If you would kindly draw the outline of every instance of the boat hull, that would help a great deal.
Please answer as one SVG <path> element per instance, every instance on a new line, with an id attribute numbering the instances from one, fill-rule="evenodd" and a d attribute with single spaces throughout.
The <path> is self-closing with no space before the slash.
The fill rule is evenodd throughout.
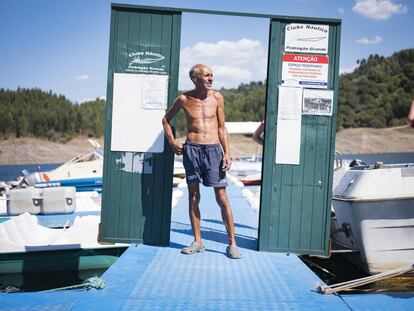
<path id="1" fill-rule="evenodd" d="M 336 233 L 335 238 L 352 249 L 359 250 L 361 267 L 369 274 L 374 274 L 409 265 L 414 263 L 414 199 L 395 200 L 367 201 L 339 200 L 334 198 L 333 202 L 337 223 L 337 227 L 343 231 Z"/>
<path id="2" fill-rule="evenodd" d="M 108 269 L 122 253 L 126 250 L 126 246 L 121 247 L 113 247 L 93 249 L 73 249 L 57 250 L 5 253 L 0 254 L 0 274 L 23 273 L 41 273 L 67 271 L 78 271 L 96 269 Z"/>
<path id="3" fill-rule="evenodd" d="M 359 264 L 368 274 L 374 274 L 414 264 L 414 164 L 383 164 L 379 162 L 374 165 L 358 165 L 347 170 L 334 188 L 333 198 L 332 202 L 336 217 L 335 239 L 352 249 L 359 251 L 360 257 Z"/>

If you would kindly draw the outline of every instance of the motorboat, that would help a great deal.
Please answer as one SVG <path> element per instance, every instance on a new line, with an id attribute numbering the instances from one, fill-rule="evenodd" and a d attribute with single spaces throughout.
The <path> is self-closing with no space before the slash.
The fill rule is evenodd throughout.
<path id="1" fill-rule="evenodd" d="M 414 164 L 384 164 L 378 162 L 373 165 L 366 165 L 359 162 L 340 170 L 341 177 L 335 180 L 332 199 L 336 226 L 333 231 L 333 238 L 353 252 L 348 258 L 370 274 L 374 274 L 402 267 L 414 263 Z"/>
<path id="2" fill-rule="evenodd" d="M 10 218 L 0 223 L 0 274 L 23 273 L 38 273 L 76 270 L 77 271 L 95 269 L 106 269 L 119 257 L 128 246 L 128 244 L 118 244 L 106 243 L 102 244 L 97 241 L 100 216 L 91 215 L 82 217 L 76 217 L 73 223 L 69 228 L 65 227 L 54 229 L 39 225 L 37 217 L 26 212 L 18 216 Z"/>
<path id="3" fill-rule="evenodd" d="M 103 158 L 103 152 L 98 142 L 94 140 L 90 139 L 88 140 L 95 148 L 93 151 L 73 158 L 54 169 L 49 171 L 33 172 L 31 173 L 25 170 L 22 171 L 22 175 L 15 180 L 11 181 L 0 181 L 0 195 L 6 194 L 8 190 L 15 188 L 19 188 L 36 187 L 40 188 L 55 187 L 75 187 L 77 191 L 95 191 L 102 192 L 102 186 Z"/>
<path id="4" fill-rule="evenodd" d="M 73 158 L 53 170 L 45 172 L 36 172 L 29 174 L 25 174 L 24 179 L 30 183 L 28 184 L 38 187 L 74 186 L 77 191 L 102 191 L 103 153 L 98 142 L 94 140 L 89 139 L 89 142 L 95 147 L 94 151 Z"/>
<path id="5" fill-rule="evenodd" d="M 261 172 L 258 173 L 250 174 L 239 178 L 241 182 L 242 182 L 244 186 L 260 186 L 261 184 Z"/>

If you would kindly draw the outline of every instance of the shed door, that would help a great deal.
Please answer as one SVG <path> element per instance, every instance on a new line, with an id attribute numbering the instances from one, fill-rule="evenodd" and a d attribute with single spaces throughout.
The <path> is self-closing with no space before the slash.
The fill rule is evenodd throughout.
<path id="1" fill-rule="evenodd" d="M 308 24 L 309 22 L 282 20 L 271 19 L 270 34 L 266 108 L 266 124 L 260 218 L 259 229 L 259 250 L 300 253 L 301 254 L 327 254 L 328 250 L 330 219 L 332 178 L 336 116 L 336 105 L 338 78 L 339 40 L 340 25 L 329 25 L 329 47 L 328 51 L 329 63 L 328 81 L 326 89 L 335 91 L 332 107 L 333 112 L 332 116 L 305 115 L 301 113 L 300 139 L 299 165 L 281 164 L 275 164 L 278 115 L 279 104 L 278 99 L 279 86 L 282 80 L 282 57 L 285 52 L 285 33 L 286 25 L 290 23 L 299 23 Z M 292 133 L 286 132 L 280 134 L 288 136 Z M 325 24 L 320 21 L 314 24 Z"/>
<path id="2" fill-rule="evenodd" d="M 105 138 L 102 207 L 100 231 L 100 240 L 111 242 L 142 242 L 150 244 L 169 244 L 170 235 L 171 203 L 173 164 L 173 154 L 170 148 L 165 147 L 162 153 L 119 151 L 114 151 L 111 147 L 111 138 L 114 113 L 114 95 L 119 93 L 114 92 L 117 87 L 117 78 L 129 79 L 134 75 L 139 81 L 152 79 L 144 75 L 159 75 L 168 76 L 167 102 L 171 103 L 177 94 L 180 39 L 181 25 L 181 12 L 156 11 L 139 8 L 130 8 L 113 5 L 111 15 L 110 43 L 106 111 L 105 112 Z M 143 130 L 129 133 L 126 142 L 145 138 L 146 132 L 144 127 Z M 130 124 L 124 124 L 120 126 L 135 128 Z M 137 122 L 143 122 L 140 117 Z M 162 123 L 160 118 L 156 122 Z"/>

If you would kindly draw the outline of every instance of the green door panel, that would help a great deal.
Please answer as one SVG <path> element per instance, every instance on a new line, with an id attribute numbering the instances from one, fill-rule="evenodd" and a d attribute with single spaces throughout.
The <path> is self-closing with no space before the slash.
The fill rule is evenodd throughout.
<path id="1" fill-rule="evenodd" d="M 340 22 L 311 21 L 304 19 L 271 19 L 270 33 L 268 71 L 266 105 L 266 120 L 265 145 L 263 155 L 263 168 L 260 215 L 259 224 L 259 250 L 326 255 L 328 251 L 331 202 L 334 144 L 336 121 L 336 110 L 338 77 Z M 290 23 L 302 23 L 329 24 L 329 59 L 328 88 L 334 91 L 333 116 L 302 115 L 301 130 L 300 163 L 296 165 L 275 164 L 278 100 L 278 87 L 282 79 L 282 57 L 284 50 L 284 36 L 285 26 Z"/>
<path id="2" fill-rule="evenodd" d="M 143 8 L 113 5 L 111 12 L 111 23 L 106 107 L 105 116 L 105 137 L 102 205 L 100 235 L 100 240 L 110 242 L 145 243 L 149 244 L 164 245 L 169 243 L 171 208 L 173 162 L 174 157 L 170 148 L 164 148 L 164 153 L 151 153 L 121 152 L 111 151 L 112 106 L 113 92 L 113 77 L 115 73 L 146 74 L 161 74 L 169 76 L 168 102 L 170 104 L 177 95 L 181 22 L 181 13 Z M 143 64 L 136 61 L 137 54 L 141 58 L 163 56 L 160 60 L 149 65 Z M 131 133 L 130 139 L 137 139 L 146 133 Z"/>

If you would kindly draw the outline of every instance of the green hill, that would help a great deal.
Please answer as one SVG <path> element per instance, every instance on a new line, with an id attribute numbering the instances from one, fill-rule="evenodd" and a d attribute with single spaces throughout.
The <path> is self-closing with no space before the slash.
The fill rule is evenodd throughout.
<path id="1" fill-rule="evenodd" d="M 51 92 L 45 92 L 39 89 L 23 89 L 19 88 L 15 91 L 11 90 L 0 89 L 0 138 L 17 137 L 36 137 L 45 138 L 54 141 L 65 142 L 78 135 L 84 135 L 98 137 L 103 136 L 103 131 L 104 101 L 99 99 L 83 103 L 79 105 L 73 103 L 61 95 L 56 95 Z"/>
<path id="2" fill-rule="evenodd" d="M 376 55 L 370 55 L 367 59 L 363 59 L 358 62 L 359 66 L 351 73 L 340 75 L 340 81 L 338 120 L 337 124 L 338 129 L 343 128 L 368 127 L 380 128 L 400 125 L 406 123 L 406 118 L 411 101 L 414 99 L 414 49 L 408 49 L 395 53 L 389 57 L 384 57 Z"/>
<path id="3" fill-rule="evenodd" d="M 390 58 L 371 54 L 367 59 L 358 60 L 358 66 L 352 73 L 342 74 L 340 77 L 338 118 L 337 129 L 364 127 L 383 128 L 405 124 L 409 106 L 414 97 L 414 48 L 394 53 Z M 80 104 L 73 103 L 63 96 L 43 91 L 39 89 L 19 89 L 15 91 L 11 90 L 0 89 L 0 140 L 9 137 L 38 137 L 61 142 L 66 141 L 75 136 L 80 135 L 99 137 L 103 135 L 104 101 L 98 99 Z M 220 89 L 225 99 L 226 121 L 260 121 L 264 118 L 266 88 L 264 82 L 251 82 L 247 84 L 241 84 L 238 88 Z M 179 136 L 185 134 L 185 116 L 181 111 L 177 117 L 177 132 Z"/>

